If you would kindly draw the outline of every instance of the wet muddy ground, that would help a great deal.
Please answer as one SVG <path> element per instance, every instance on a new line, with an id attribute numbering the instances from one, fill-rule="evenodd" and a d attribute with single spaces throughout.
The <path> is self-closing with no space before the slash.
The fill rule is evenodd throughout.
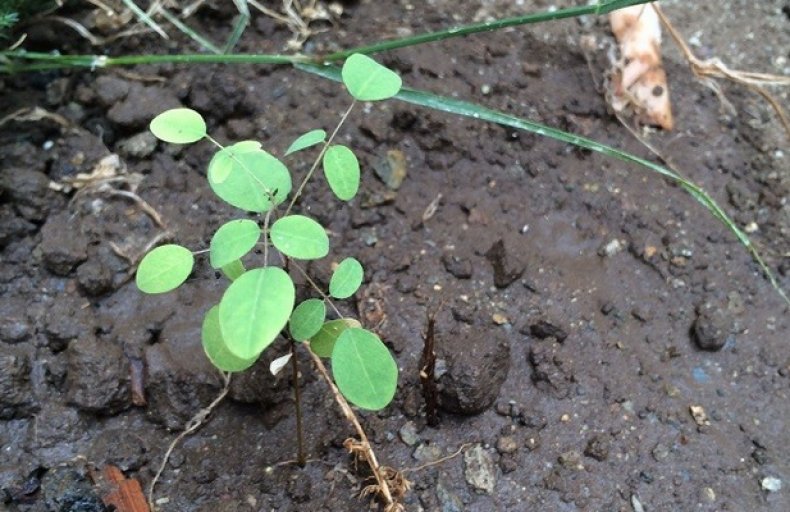
<path id="1" fill-rule="evenodd" d="M 325 285 L 330 263 L 354 254 L 366 267 L 366 284 L 342 309 L 376 328 L 396 356 L 402 374 L 394 403 L 381 413 L 359 413 L 381 462 L 406 472 L 414 487 L 403 502 L 409 511 L 634 510 L 790 510 L 790 327 L 787 307 L 734 236 L 685 192 L 643 169 L 542 138 L 393 101 L 358 109 L 339 136 L 359 154 L 364 169 L 361 195 L 348 205 L 338 205 L 320 178 L 313 181 L 300 205 L 331 230 L 332 254 L 309 269 Z M 332 127 L 349 102 L 340 86 L 282 67 L 160 65 L 120 70 L 55 72 L 4 78 L 0 116 L 35 105 L 63 117 L 9 122 L 0 128 L 0 510 L 103 511 L 87 469 L 112 464 L 148 486 L 175 431 L 217 395 L 223 383 L 201 352 L 199 328 L 203 313 L 218 300 L 224 285 L 201 256 L 194 274 L 178 292 L 144 297 L 130 281 L 130 263 L 156 235 L 202 250 L 219 224 L 237 214 L 215 199 L 204 181 L 212 147 L 207 143 L 181 149 L 155 142 L 145 127 L 159 111 L 182 104 L 203 112 L 213 136 L 223 142 L 254 138 L 276 155 L 306 129 Z M 309 462 L 303 469 L 293 464 L 295 421 L 289 380 L 268 373 L 268 362 L 288 349 L 278 342 L 254 369 L 234 378 L 230 394 L 204 427 L 176 448 L 156 491 L 160 511 L 356 510 L 363 479 L 342 446 L 352 432 L 304 354 L 301 359 Z M 606 58 L 586 58 L 577 42 L 584 32 L 607 38 L 605 24 L 587 18 L 486 34 L 381 55 L 409 86 L 467 99 L 593 138 L 650 159 L 655 157 L 611 116 L 598 89 Z M 715 95 L 693 80 L 676 51 L 666 50 L 677 129 L 650 139 L 662 154 L 715 198 L 750 235 L 785 290 L 790 289 L 789 145 L 771 111 L 755 95 L 733 86 L 724 88 L 738 115 L 725 116 Z M 790 7 L 786 2 L 663 4 L 703 57 L 719 56 L 735 66 L 787 73 L 790 42 Z M 309 40 L 305 50 L 324 51 L 473 20 L 548 8 L 547 2 L 472 2 L 460 13 L 453 1 L 424 4 L 349 2 L 336 27 Z M 435 312 L 441 410 L 438 427 L 428 427 L 417 374 L 427 316 Z M 290 33 L 260 16 L 242 38 L 241 51 L 280 52 Z M 51 187 L 99 165 L 125 179 L 108 187 L 58 192 Z M 231 24 L 228 13 L 206 7 L 191 20 L 218 41 Z M 148 36 L 119 41 L 112 53 L 189 49 Z M 403 160 L 408 174 L 398 188 L 386 182 L 393 163 Z M 159 214 L 162 225 L 140 204 L 112 190 L 133 190 Z M 32 44 L 51 44 L 57 32 L 40 28 Z M 291 170 L 301 177 L 311 162 L 288 157 Z M 80 42 L 62 42 L 66 51 L 87 50 Z"/>

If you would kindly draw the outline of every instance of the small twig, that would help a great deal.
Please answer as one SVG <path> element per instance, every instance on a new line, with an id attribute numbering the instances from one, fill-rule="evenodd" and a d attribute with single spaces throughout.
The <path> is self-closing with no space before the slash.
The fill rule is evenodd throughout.
<path id="1" fill-rule="evenodd" d="M 159 214 L 149 203 L 133 192 L 122 190 L 113 189 L 108 193 L 113 196 L 121 196 L 133 200 L 158 226 L 164 230 L 167 230 L 167 227 Z"/>
<path id="2" fill-rule="evenodd" d="M 303 427 L 299 381 L 299 373 L 298 362 L 296 352 L 296 342 L 289 336 L 291 354 L 292 376 L 296 414 L 297 444 L 297 464 L 303 468 L 306 463 L 306 457 L 303 438 Z"/>
<path id="3" fill-rule="evenodd" d="M 149 486 L 147 499 L 152 512 L 155 510 L 153 497 L 155 486 L 164 470 L 170 456 L 177 445 L 182 439 L 194 432 L 201 426 L 214 409 L 225 397 L 228 393 L 231 380 L 231 373 L 223 373 L 224 386 L 219 395 L 205 408 L 201 410 L 186 423 L 185 428 L 170 444 L 156 473 Z"/>
<path id="4" fill-rule="evenodd" d="M 779 118 L 789 138 L 790 138 L 790 119 L 776 99 L 763 87 L 767 85 L 790 86 L 790 76 L 735 70 L 730 69 L 718 58 L 702 60 L 696 57 L 680 34 L 656 3 L 649 4 L 656 12 L 660 20 L 682 52 L 695 76 L 699 78 L 721 98 L 724 98 L 723 93 L 709 77 L 725 78 L 745 86 L 763 97 L 771 106 Z"/>
<path id="5" fill-rule="evenodd" d="M 341 318 L 344 316 L 337 307 L 328 295 L 324 293 L 322 289 L 312 280 L 305 270 L 298 265 L 295 261 L 291 260 L 291 265 L 299 271 L 299 272 L 316 292 L 320 295 L 325 302 L 327 302 L 334 312 Z"/>
<path id="6" fill-rule="evenodd" d="M 435 328 L 436 316 L 442 304 L 436 310 L 427 312 L 426 327 L 426 331 L 423 338 L 424 342 L 423 349 L 420 360 L 419 378 L 421 383 L 423 398 L 425 402 L 426 418 L 427 424 L 432 427 L 436 427 L 439 423 L 438 408 L 438 392 L 435 379 L 436 354 L 435 349 Z"/>
<path id="7" fill-rule="evenodd" d="M 360 446 L 362 455 L 372 471 L 378 486 L 379 493 L 385 503 L 386 507 L 391 508 L 396 504 L 386 479 L 382 476 L 382 469 L 371 447 L 366 434 L 359 421 L 348 403 L 338 389 L 320 358 L 311 349 L 308 344 L 304 344 L 314 363 L 320 374 L 326 382 L 330 389 L 335 400 L 338 404 L 346 418 L 352 424 L 360 439 Z"/>
<path id="8" fill-rule="evenodd" d="M 402 473 L 406 474 L 407 473 L 420 471 L 427 468 L 443 463 L 456 457 L 469 447 L 474 445 L 476 443 L 463 443 L 456 451 L 449 455 L 438 459 L 434 461 L 429 462 L 410 468 L 402 469 Z"/>

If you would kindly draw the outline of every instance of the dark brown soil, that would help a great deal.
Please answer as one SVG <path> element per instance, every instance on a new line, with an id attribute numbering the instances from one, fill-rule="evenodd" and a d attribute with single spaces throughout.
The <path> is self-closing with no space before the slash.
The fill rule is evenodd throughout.
<path id="1" fill-rule="evenodd" d="M 333 253 L 310 269 L 323 282 L 331 262 L 354 254 L 366 267 L 366 284 L 343 308 L 377 329 L 396 356 L 402 374 L 394 403 L 382 413 L 359 413 L 382 463 L 405 470 L 414 487 L 404 500 L 407 511 L 637 510 L 790 510 L 790 316 L 784 303 L 734 236 L 683 190 L 639 168 L 536 136 L 391 101 L 356 110 L 340 138 L 356 149 L 365 168 L 361 196 L 346 206 L 336 203 L 321 178 L 309 185 L 301 207 L 331 230 Z M 339 86 L 285 67 L 161 65 L 122 70 L 53 72 L 9 77 L 3 82 L 0 118 L 22 107 L 41 106 L 68 119 L 70 128 L 49 120 L 8 122 L 0 132 L 0 510 L 102 511 L 86 469 L 112 463 L 147 487 L 176 431 L 220 392 L 222 381 L 200 349 L 200 321 L 225 286 L 203 258 L 179 292 L 144 297 L 129 280 L 131 266 L 110 244 L 134 258 L 162 229 L 137 203 L 102 189 L 78 194 L 55 191 L 49 184 L 89 171 L 113 152 L 127 174 L 141 177 L 137 193 L 158 212 L 177 243 L 205 249 L 215 228 L 237 213 L 220 203 L 205 184 L 205 169 L 213 149 L 207 142 L 181 149 L 157 143 L 145 130 L 152 116 L 181 104 L 203 112 L 214 137 L 223 142 L 254 138 L 279 155 L 296 135 L 316 127 L 331 128 L 350 101 Z M 356 469 L 341 445 L 353 433 L 304 353 L 300 356 L 309 463 L 296 466 L 291 382 L 268 374 L 268 362 L 288 350 L 284 342 L 275 344 L 253 370 L 235 377 L 230 395 L 203 428 L 176 448 L 155 493 L 161 511 L 358 510 L 365 473 Z M 590 67 L 576 42 L 584 31 L 605 37 L 605 25 L 589 19 L 487 34 L 388 53 L 380 58 L 401 73 L 407 85 L 470 100 L 571 131 L 651 159 L 655 157 L 612 118 L 595 84 L 604 68 L 597 57 Z M 717 97 L 691 78 L 681 59 L 670 51 L 667 63 L 678 126 L 676 133 L 654 135 L 650 141 L 690 178 L 701 185 L 744 227 L 754 223 L 752 237 L 785 290 L 790 290 L 788 142 L 766 105 L 737 87 L 724 88 L 738 115 L 723 117 Z M 433 2 L 431 6 L 349 1 L 337 27 L 310 40 L 305 50 L 320 51 L 516 12 L 516 5 L 494 3 Z M 773 49 L 777 67 L 786 66 L 789 31 L 786 2 L 733 2 L 730 26 L 701 7 L 677 6 L 676 16 L 692 15 L 679 25 L 690 35 L 697 25 L 741 50 L 729 61 L 760 68 L 749 56 Z M 427 317 L 435 311 L 440 425 L 428 427 L 418 373 Z M 279 52 L 290 34 L 271 20 L 260 16 L 242 39 L 241 51 Z M 395 192 L 372 171 L 395 150 L 405 155 L 408 176 Z M 111 49 L 113 54 L 188 50 L 152 37 L 125 39 Z M 231 18 L 206 7 L 192 20 L 219 41 Z M 723 44 L 699 51 L 727 59 L 732 49 Z M 55 28 L 37 27 L 39 41 L 57 40 Z M 302 176 L 310 163 L 289 157 L 292 172 Z M 81 42 L 61 43 L 64 51 L 86 51 Z M 425 209 L 439 197 L 435 215 L 423 221 Z M 544 10 L 547 3 L 538 0 L 518 9 Z M 462 454 L 438 464 L 423 466 L 463 448 Z M 742 26 L 768 40 L 753 42 Z"/>

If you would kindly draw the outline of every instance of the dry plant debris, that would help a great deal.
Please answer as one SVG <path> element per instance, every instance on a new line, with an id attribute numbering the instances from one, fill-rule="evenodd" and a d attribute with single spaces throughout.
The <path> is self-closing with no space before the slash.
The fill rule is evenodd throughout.
<path id="1" fill-rule="evenodd" d="M 611 29 L 619 44 L 621 58 L 616 62 L 612 71 L 612 86 L 610 103 L 617 114 L 627 113 L 633 114 L 638 122 L 659 126 L 666 130 L 672 130 L 674 124 L 666 76 L 661 57 L 661 23 L 655 10 L 649 5 L 637 5 L 611 12 L 610 17 Z"/>

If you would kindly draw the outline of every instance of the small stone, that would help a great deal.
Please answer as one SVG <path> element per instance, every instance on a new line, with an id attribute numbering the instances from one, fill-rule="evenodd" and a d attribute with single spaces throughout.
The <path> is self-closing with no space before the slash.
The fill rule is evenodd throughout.
<path id="1" fill-rule="evenodd" d="M 443 455 L 439 447 L 431 444 L 422 443 L 416 448 L 412 454 L 412 457 L 419 462 L 424 463 L 434 462 L 440 459 Z"/>
<path id="2" fill-rule="evenodd" d="M 509 323 L 509 319 L 504 315 L 500 313 L 494 313 L 492 316 L 492 320 L 494 324 L 499 325 L 504 325 Z"/>
<path id="3" fill-rule="evenodd" d="M 377 176 L 387 187 L 393 190 L 399 189 L 403 182 L 407 174 L 407 163 L 406 158 L 403 152 L 399 150 L 388 150 L 385 156 L 377 161 L 374 165 L 374 171 Z"/>
<path id="4" fill-rule="evenodd" d="M 578 451 L 574 450 L 570 450 L 561 454 L 558 458 L 558 462 L 564 467 L 568 469 L 578 470 L 582 470 L 585 468 L 581 462 L 581 455 Z"/>
<path id="5" fill-rule="evenodd" d="M 478 444 L 473 447 L 464 453 L 464 473 L 467 483 L 473 487 L 476 491 L 489 494 L 493 494 L 496 483 L 496 476 L 494 463 L 490 454 L 482 445 Z"/>
<path id="6" fill-rule="evenodd" d="M 496 448 L 499 453 L 503 455 L 506 454 L 512 454 L 518 450 L 518 444 L 515 439 L 511 436 L 502 436 L 497 439 Z"/>
<path id="7" fill-rule="evenodd" d="M 469 259 L 450 254 L 446 254 L 442 256 L 442 262 L 447 272 L 459 279 L 468 279 L 472 277 L 473 269 L 471 261 Z"/>
<path id="8" fill-rule="evenodd" d="M 584 452 L 585 455 L 599 461 L 604 461 L 608 458 L 610 446 L 610 440 L 609 436 L 602 434 L 598 434 L 589 440 Z"/>
<path id="9" fill-rule="evenodd" d="M 128 94 L 130 87 L 130 82 L 112 75 L 100 75 L 94 83 L 96 95 L 100 104 L 104 107 L 111 107 L 116 103 L 121 101 Z"/>
<path id="10" fill-rule="evenodd" d="M 408 421 L 400 428 L 399 433 L 400 438 L 407 446 L 413 446 L 417 444 L 420 439 L 417 432 L 417 428 L 415 422 L 411 421 Z"/>
<path id="11" fill-rule="evenodd" d="M 494 277 L 494 283 L 497 288 L 506 288 L 513 282 L 519 279 L 525 271 L 526 266 L 523 262 L 508 251 L 504 240 L 500 239 L 485 253 L 485 256 L 492 266 Z"/>
<path id="12" fill-rule="evenodd" d="M 709 503 L 715 502 L 716 498 L 716 494 L 714 490 L 710 487 L 704 487 L 701 491 L 701 496 L 702 501 Z"/>
<path id="13" fill-rule="evenodd" d="M 697 315 L 692 328 L 693 336 L 699 348 L 703 350 L 714 351 L 721 350 L 729 340 L 732 334 L 733 328 L 733 320 L 723 305 L 714 304 L 712 301 L 707 301 L 695 308 Z"/>
<path id="14" fill-rule="evenodd" d="M 659 462 L 667 458 L 669 454 L 669 450 L 667 446 L 659 442 L 653 449 L 651 453 L 654 459 Z"/>
<path id="15" fill-rule="evenodd" d="M 555 322 L 544 319 L 535 322 L 529 326 L 529 332 L 532 336 L 542 340 L 551 337 L 555 338 L 560 343 L 564 342 L 568 335 L 566 330 L 559 326 Z"/>
<path id="16" fill-rule="evenodd" d="M 144 159 L 152 154 L 156 148 L 157 140 L 155 136 L 149 131 L 143 131 L 131 137 L 118 142 L 116 148 L 119 154 L 124 157 L 128 157 L 140 159 Z"/>
<path id="17" fill-rule="evenodd" d="M 699 426 L 703 426 L 710 425 L 710 422 L 704 409 L 702 406 L 692 405 L 689 408 L 691 414 L 695 422 Z"/>
<path id="18" fill-rule="evenodd" d="M 0 346 L 0 420 L 6 420 L 30 416 L 38 410 L 38 406 L 33 395 L 30 379 L 31 368 L 29 355 L 19 351 L 15 347 L 5 346 Z"/>
<path id="19" fill-rule="evenodd" d="M 782 481 L 778 478 L 772 476 L 768 476 L 761 480 L 761 488 L 769 492 L 778 492 L 782 487 Z"/>
<path id="20" fill-rule="evenodd" d="M 541 443 L 540 436 L 535 432 L 531 433 L 526 436 L 524 446 L 529 451 L 533 451 L 539 447 Z"/>
<path id="21" fill-rule="evenodd" d="M 603 257 L 604 256 L 609 257 L 613 256 L 622 251 L 623 245 L 619 240 L 614 239 L 601 246 L 598 251 L 598 255 Z"/>

